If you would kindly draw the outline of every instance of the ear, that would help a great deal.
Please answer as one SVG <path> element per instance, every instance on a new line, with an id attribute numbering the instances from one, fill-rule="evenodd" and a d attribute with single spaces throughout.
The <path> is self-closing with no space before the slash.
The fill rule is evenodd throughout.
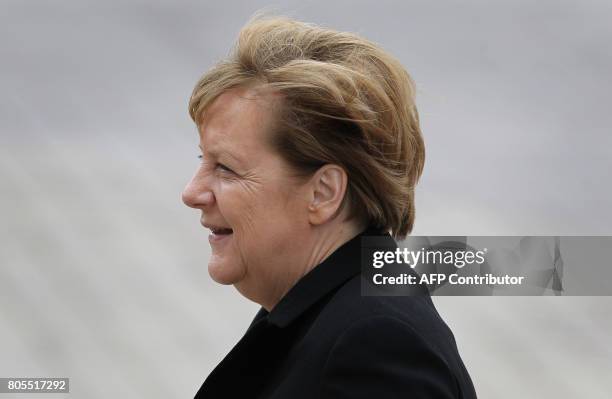
<path id="1" fill-rule="evenodd" d="M 320 168 L 311 178 L 311 187 L 312 187 L 310 203 L 308 209 L 308 217 L 311 224 L 316 225 L 322 224 L 334 218 L 341 206 L 347 187 L 348 177 L 344 169 L 337 165 L 333 164 L 327 164 Z"/>

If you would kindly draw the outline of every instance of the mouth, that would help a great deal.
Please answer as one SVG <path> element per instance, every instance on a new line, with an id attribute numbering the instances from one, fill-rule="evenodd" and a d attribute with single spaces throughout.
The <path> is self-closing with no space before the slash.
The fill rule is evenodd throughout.
<path id="1" fill-rule="evenodd" d="M 203 222 L 203 226 L 209 229 L 212 232 L 209 236 L 209 242 L 212 244 L 217 244 L 224 241 L 229 238 L 233 235 L 233 230 L 228 227 L 220 226 L 205 224 Z"/>
<path id="2" fill-rule="evenodd" d="M 213 235 L 218 236 L 225 236 L 233 234 L 233 230 L 231 228 L 217 227 L 209 227 Z"/>

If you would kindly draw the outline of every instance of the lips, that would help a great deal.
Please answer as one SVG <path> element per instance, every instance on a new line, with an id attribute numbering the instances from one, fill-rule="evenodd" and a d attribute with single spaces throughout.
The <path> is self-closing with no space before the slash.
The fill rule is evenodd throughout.
<path id="1" fill-rule="evenodd" d="M 212 233 L 216 235 L 221 235 L 232 234 L 233 232 L 234 231 L 230 228 L 211 228 Z"/>
<path id="2" fill-rule="evenodd" d="M 202 223 L 203 226 L 211 230 L 212 233 L 219 236 L 232 234 L 233 232 L 232 228 L 227 227 Z"/>
<path id="3" fill-rule="evenodd" d="M 212 225 L 202 224 L 206 227 L 210 229 L 212 234 L 209 235 L 209 242 L 214 250 L 220 250 L 230 241 L 233 236 L 233 230 L 228 227 Z"/>

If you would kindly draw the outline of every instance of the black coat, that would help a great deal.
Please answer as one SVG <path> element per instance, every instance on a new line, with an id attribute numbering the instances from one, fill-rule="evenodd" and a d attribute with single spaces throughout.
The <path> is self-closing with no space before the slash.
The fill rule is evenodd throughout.
<path id="1" fill-rule="evenodd" d="M 207 378 L 197 393 L 195 398 L 271 398 L 280 399 L 409 398 L 413 399 L 426 398 L 440 399 L 457 398 L 471 399 L 476 397 L 471 380 L 458 353 L 453 335 L 436 310 L 429 295 L 411 296 L 361 296 L 360 249 L 362 235 L 383 234 L 395 246 L 391 236 L 369 228 L 339 248 L 298 282 L 269 313 L 261 308 L 243 337 Z"/>

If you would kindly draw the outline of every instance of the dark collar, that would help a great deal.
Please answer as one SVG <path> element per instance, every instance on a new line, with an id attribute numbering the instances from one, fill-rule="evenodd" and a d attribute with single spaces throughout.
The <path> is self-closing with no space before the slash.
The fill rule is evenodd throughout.
<path id="1" fill-rule="evenodd" d="M 321 263 L 314 268 L 298 281 L 269 313 L 262 307 L 251 325 L 267 316 L 268 322 L 282 328 L 288 325 L 324 296 L 347 281 L 352 277 L 360 273 L 361 269 L 361 245 L 362 237 L 369 236 L 380 236 L 389 245 L 395 246 L 395 242 L 388 232 L 378 228 L 370 227 L 342 245 Z"/>

